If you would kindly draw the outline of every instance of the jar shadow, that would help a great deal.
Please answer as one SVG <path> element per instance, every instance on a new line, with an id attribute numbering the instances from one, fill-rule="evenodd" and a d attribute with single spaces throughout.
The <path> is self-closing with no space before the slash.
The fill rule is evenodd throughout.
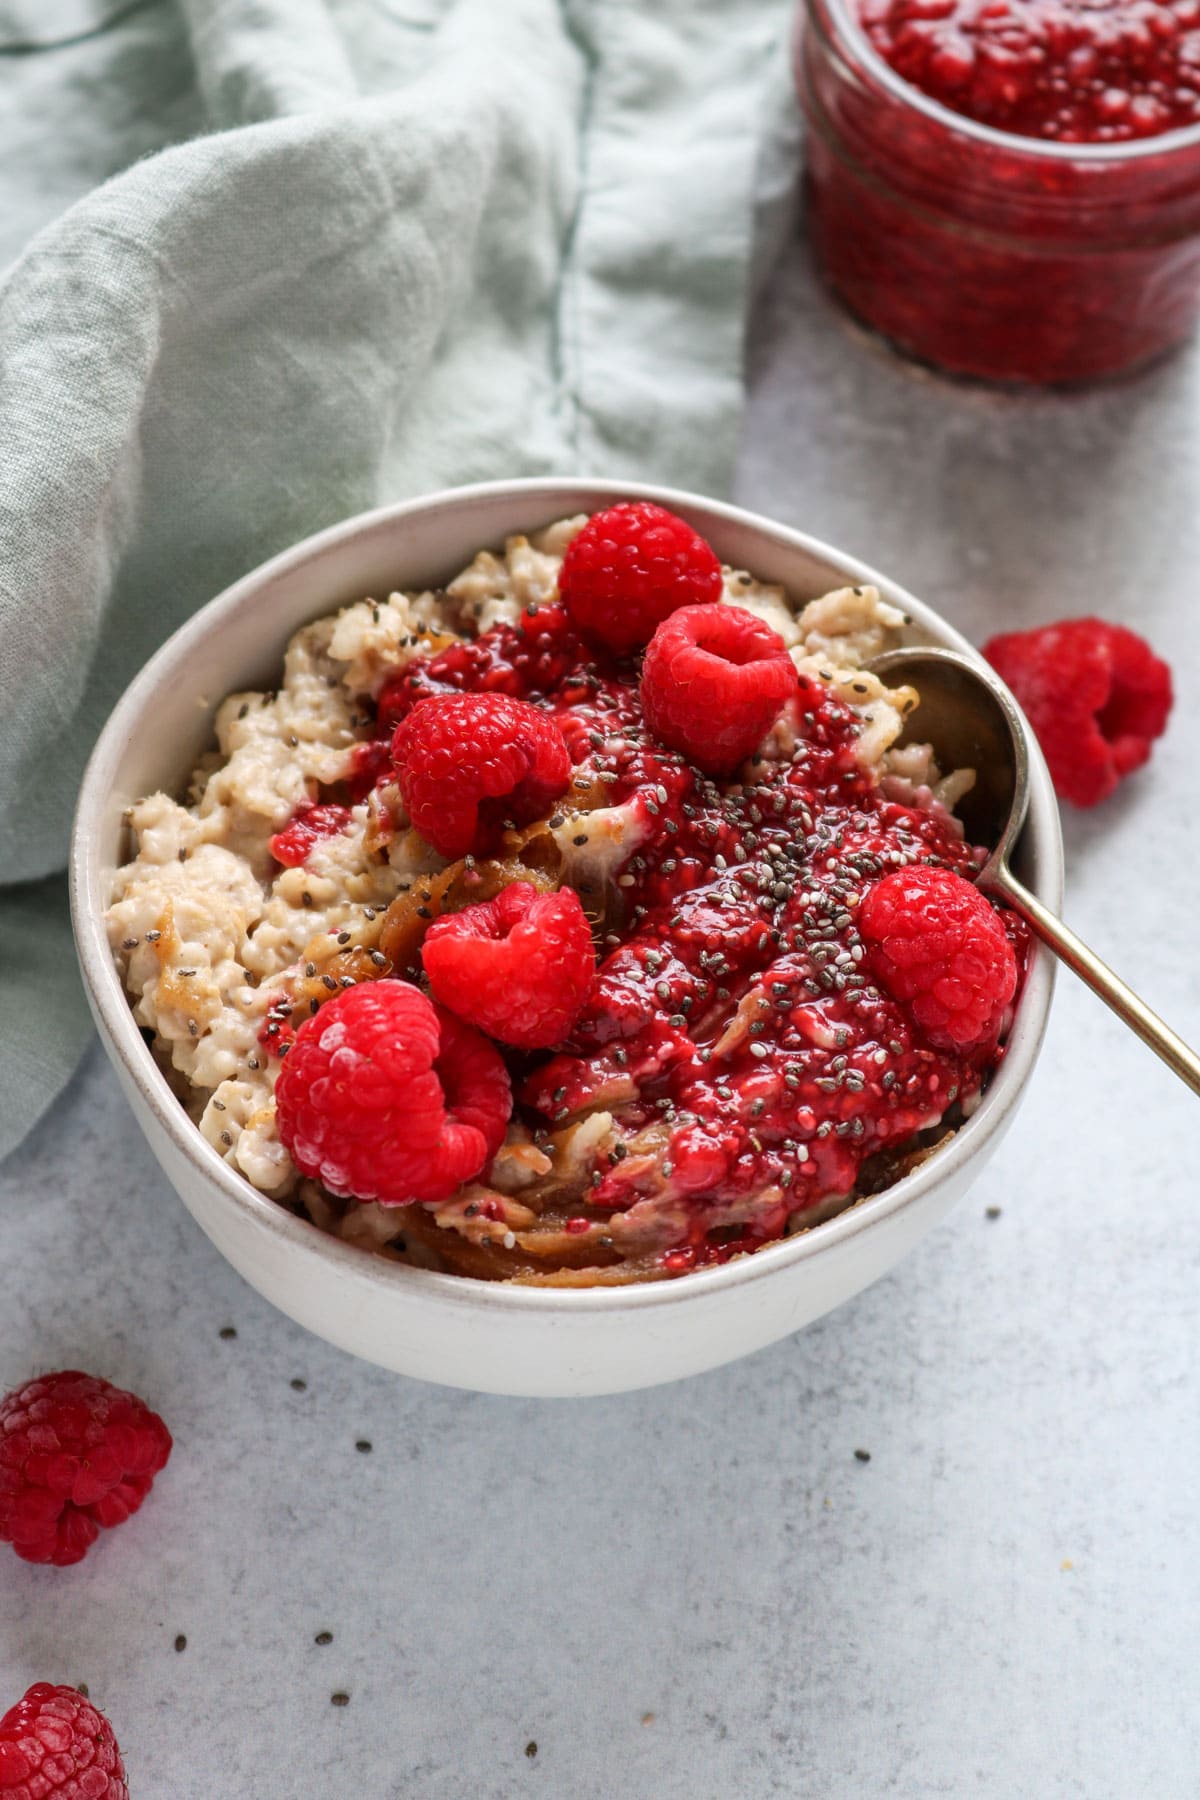
<path id="1" fill-rule="evenodd" d="M 1145 616 L 1146 594 L 1167 587 L 1171 571 L 1200 555 L 1200 515 L 1193 501 L 1200 478 L 1200 449 L 1191 427 L 1200 407 L 1200 352 L 1193 346 L 1130 378 L 1085 391 L 1003 390 L 946 378 L 907 361 L 852 321 L 820 286 L 805 245 L 790 246 L 759 301 L 749 335 L 750 398 L 743 433 L 738 493 L 747 503 L 847 547 L 936 606 L 977 643 L 997 631 L 1091 612 L 1118 619 Z"/>

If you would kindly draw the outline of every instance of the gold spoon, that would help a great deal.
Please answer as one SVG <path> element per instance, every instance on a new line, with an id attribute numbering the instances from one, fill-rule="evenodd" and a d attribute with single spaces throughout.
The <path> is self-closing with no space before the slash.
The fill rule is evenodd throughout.
<path id="1" fill-rule="evenodd" d="M 1029 800 L 1029 768 L 1024 721 L 1008 691 L 996 676 L 949 649 L 912 647 L 883 653 L 868 666 L 888 686 L 912 684 L 920 694 L 920 706 L 906 723 L 900 742 L 930 742 L 942 772 L 971 767 L 977 772 L 974 788 L 955 805 L 969 843 L 992 848 L 975 881 L 981 889 L 1002 899 L 1024 918 L 1038 938 L 1077 974 L 1195 1092 L 1200 1094 L 1200 1058 L 1073 932 L 1014 876 L 1007 862 L 1023 827 Z"/>

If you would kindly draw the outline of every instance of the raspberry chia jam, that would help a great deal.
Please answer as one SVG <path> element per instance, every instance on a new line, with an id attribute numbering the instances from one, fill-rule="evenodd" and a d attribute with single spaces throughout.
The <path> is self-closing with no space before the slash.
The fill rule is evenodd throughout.
<path id="1" fill-rule="evenodd" d="M 1107 8 L 1077 0 L 807 0 L 796 41 L 796 77 L 807 123 L 808 230 L 822 275 L 851 312 L 907 354 L 955 373 L 993 380 L 1046 384 L 1087 381 L 1136 368 L 1179 344 L 1193 330 L 1200 305 L 1200 9 L 1195 0 L 1118 0 Z"/>

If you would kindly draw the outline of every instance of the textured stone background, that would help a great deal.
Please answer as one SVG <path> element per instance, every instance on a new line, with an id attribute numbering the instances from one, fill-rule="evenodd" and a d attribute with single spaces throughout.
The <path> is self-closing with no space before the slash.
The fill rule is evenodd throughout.
<path id="1" fill-rule="evenodd" d="M 60 1111 L 0 1175 L 0 1387 L 40 1367 L 82 1363 L 147 1394 L 169 1420 L 179 1447 L 149 1506 L 73 1572 L 2 1564 L 0 1695 L 14 1698 L 36 1677 L 88 1682 L 125 1744 L 135 1800 L 498 1800 L 538 1794 L 561 1800 L 758 1800 L 858 1796 L 1192 1800 L 1200 1790 L 1200 1730 L 1195 1709 L 1200 1532 L 1197 1510 L 1197 1102 L 1065 975 L 1042 1062 L 1021 1118 L 968 1201 L 892 1276 L 818 1326 L 754 1359 L 681 1386 L 598 1402 L 536 1404 L 444 1392 L 383 1374 L 326 1347 L 266 1307 L 216 1255 L 165 1185 L 95 1048 Z M 753 334 L 754 390 L 741 465 L 740 498 L 881 564 L 979 638 L 1000 625 L 1097 609 L 1139 624 L 1175 661 L 1181 708 L 1152 768 L 1098 815 L 1067 821 L 1071 919 L 1195 1041 L 1200 1035 L 1200 970 L 1194 946 L 1197 804 L 1187 742 L 1200 699 L 1200 374 L 1195 354 L 1088 398 L 1005 398 L 958 388 L 904 368 L 833 317 L 795 251 L 769 285 Z"/>

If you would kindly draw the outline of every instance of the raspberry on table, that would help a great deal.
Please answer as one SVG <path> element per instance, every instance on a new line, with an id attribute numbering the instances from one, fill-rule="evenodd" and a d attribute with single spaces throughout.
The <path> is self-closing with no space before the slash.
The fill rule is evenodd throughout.
<path id="1" fill-rule="evenodd" d="M 679 608 L 718 601 L 722 591 L 721 565 L 710 545 L 681 518 L 660 506 L 642 501 L 618 504 L 593 515 L 569 544 L 559 574 L 559 593 L 569 616 L 580 631 L 621 655 L 645 645 L 661 622 Z"/>
<path id="2" fill-rule="evenodd" d="M 130 1800 L 123 1761 L 110 1723 L 85 1696 L 74 1687 L 38 1682 L 0 1720 L 0 1796 L 11 1796 L 13 1800 Z"/>
<path id="3" fill-rule="evenodd" d="M 571 761 L 561 731 L 551 718 L 526 701 L 500 694 L 463 693 L 423 699 L 400 723 L 393 738 L 392 753 L 401 792 L 414 828 L 444 856 L 452 860 L 470 853 L 485 854 L 496 848 L 506 822 L 518 827 L 540 818 L 571 783 Z"/>
<path id="4" fill-rule="evenodd" d="M 755 750 L 798 685 L 798 676 L 782 638 L 754 614 L 732 605 L 681 608 L 658 627 L 646 652 L 641 679 L 641 697 L 646 721 L 653 735 L 711 775 L 730 775 Z"/>
<path id="5" fill-rule="evenodd" d="M 476 1031 L 403 980 L 381 979 L 343 990 L 300 1026 L 278 1079 L 275 1094 L 280 1138 L 302 1174 L 321 1181 L 334 1194 L 390 1205 L 443 1200 L 482 1171 L 502 1143 L 511 1110 L 510 1078 L 497 1049 Z"/>
<path id="6" fill-rule="evenodd" d="M 590 929 L 577 893 L 571 888 L 542 894 L 529 882 L 513 882 L 492 899 L 439 919 L 430 927 L 423 944 L 423 962 L 435 999 L 503 1043 L 526 1049 L 548 1048 L 565 1038 L 587 998 L 595 972 L 595 957 Z"/>
<path id="7" fill-rule="evenodd" d="M 1164 732 L 1173 701 L 1171 670 L 1134 631 L 1096 618 L 1082 618 L 992 638 L 982 652 L 1008 685 L 1025 712 L 1042 749 L 1058 795 L 1086 808 L 1106 799 L 1122 779 L 1147 761 L 1154 741 Z"/>
<path id="8" fill-rule="evenodd" d="M 103 1527 L 119 1525 L 139 1508 L 170 1455 L 173 1440 L 162 1419 L 134 1395 L 79 1370 L 68 1370 L 37 1377 L 0 1400 L 0 1541 L 9 1542 L 24 1561 L 65 1566 L 81 1561 Z"/>
<path id="9" fill-rule="evenodd" d="M 930 1045 L 966 1053 L 994 1045 L 1019 980 L 1015 955 L 997 912 L 972 883 L 956 873 L 922 864 L 895 870 L 869 888 L 859 908 L 859 930 L 868 947 L 868 966 L 875 979 L 895 999 L 905 1004 Z"/>

